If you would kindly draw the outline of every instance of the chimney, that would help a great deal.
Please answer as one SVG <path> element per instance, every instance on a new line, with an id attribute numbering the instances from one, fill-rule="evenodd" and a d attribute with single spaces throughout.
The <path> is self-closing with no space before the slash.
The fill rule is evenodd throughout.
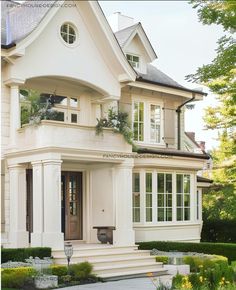
<path id="1" fill-rule="evenodd" d="M 108 17 L 108 21 L 114 33 L 115 32 L 116 32 L 123 29 L 133 25 L 134 23 L 134 19 L 132 17 L 126 16 L 121 14 L 121 12 L 116 12 L 114 13 Z"/>
<path id="2" fill-rule="evenodd" d="M 198 143 L 200 148 L 201 148 L 202 151 L 205 151 L 205 141 L 199 141 Z"/>

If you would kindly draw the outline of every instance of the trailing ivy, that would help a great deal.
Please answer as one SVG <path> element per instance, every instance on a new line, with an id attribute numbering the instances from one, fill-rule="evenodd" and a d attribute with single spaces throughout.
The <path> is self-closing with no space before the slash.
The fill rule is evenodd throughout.
<path id="1" fill-rule="evenodd" d="M 128 114 L 124 112 L 116 112 L 113 108 L 109 109 L 107 118 L 103 118 L 97 119 L 96 132 L 97 135 L 103 134 L 103 128 L 109 128 L 113 129 L 113 132 L 122 134 L 127 143 L 133 146 L 134 146 L 133 141 L 133 133 L 130 127 L 128 120 Z"/>
<path id="2" fill-rule="evenodd" d="M 38 124 L 43 120 L 56 120 L 58 115 L 58 111 L 56 111 L 53 107 L 53 102 L 51 98 L 45 99 L 42 94 L 34 90 L 22 90 L 20 91 L 21 97 L 21 125 L 27 124 L 34 125 Z"/>

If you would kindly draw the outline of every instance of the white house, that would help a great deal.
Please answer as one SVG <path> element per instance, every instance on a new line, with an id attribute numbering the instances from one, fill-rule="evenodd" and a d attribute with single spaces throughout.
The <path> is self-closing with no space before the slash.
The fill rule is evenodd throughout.
<path id="1" fill-rule="evenodd" d="M 2 244 L 6 247 L 49 246 L 56 250 L 62 250 L 65 240 L 78 240 L 87 244 L 100 243 L 97 238 L 97 227 L 113 227 L 113 247 L 133 246 L 135 242 L 156 240 L 185 241 L 199 242 L 202 224 L 201 209 L 201 189 L 205 180 L 198 184 L 197 173 L 210 157 L 184 134 L 184 107 L 187 102 L 203 99 L 203 92 L 185 88 L 163 73 L 151 64 L 157 56 L 141 24 L 133 22 L 132 18 L 116 13 L 110 19 L 110 27 L 97 1 L 26 1 L 22 4 L 11 7 L 13 1 L 2 1 L 2 124 Z M 21 105 L 20 90 L 38 90 L 45 98 L 54 95 L 54 106 L 60 114 L 60 120 L 42 120 L 38 125 L 26 124 L 21 126 Z M 96 135 L 95 127 L 99 118 L 106 117 L 109 108 L 128 113 L 134 134 L 134 141 L 139 152 L 132 152 L 132 146 L 127 143 L 122 135 L 108 128 L 104 130 L 103 135 Z"/>

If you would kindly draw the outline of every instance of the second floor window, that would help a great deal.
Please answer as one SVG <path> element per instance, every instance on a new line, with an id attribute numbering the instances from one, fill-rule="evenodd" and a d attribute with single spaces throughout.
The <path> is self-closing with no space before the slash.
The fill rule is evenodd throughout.
<path id="1" fill-rule="evenodd" d="M 161 117 L 160 110 L 160 106 L 158 105 L 151 104 L 150 107 L 150 141 L 156 143 L 160 143 L 160 127 Z"/>
<path id="2" fill-rule="evenodd" d="M 128 60 L 132 67 L 137 68 L 139 68 L 139 58 L 140 57 L 136 56 L 130 54 L 125 55 L 127 56 L 127 60 Z"/>
<path id="3" fill-rule="evenodd" d="M 134 140 L 139 141 L 144 141 L 144 103 L 142 102 L 134 102 L 134 107 L 133 124 L 133 128 Z"/>

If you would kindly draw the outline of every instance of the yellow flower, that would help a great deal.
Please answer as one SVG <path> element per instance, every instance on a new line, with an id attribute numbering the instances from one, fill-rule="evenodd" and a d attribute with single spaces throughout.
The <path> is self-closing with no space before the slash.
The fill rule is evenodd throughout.
<path id="1" fill-rule="evenodd" d="M 222 281 L 225 281 L 225 277 L 222 277 Z"/>
<path id="2" fill-rule="evenodd" d="M 199 265 L 199 268 L 203 268 L 203 265 Z"/>
<path id="3" fill-rule="evenodd" d="M 203 281 L 203 277 L 201 276 L 200 275 L 199 279 L 202 284 Z"/>

